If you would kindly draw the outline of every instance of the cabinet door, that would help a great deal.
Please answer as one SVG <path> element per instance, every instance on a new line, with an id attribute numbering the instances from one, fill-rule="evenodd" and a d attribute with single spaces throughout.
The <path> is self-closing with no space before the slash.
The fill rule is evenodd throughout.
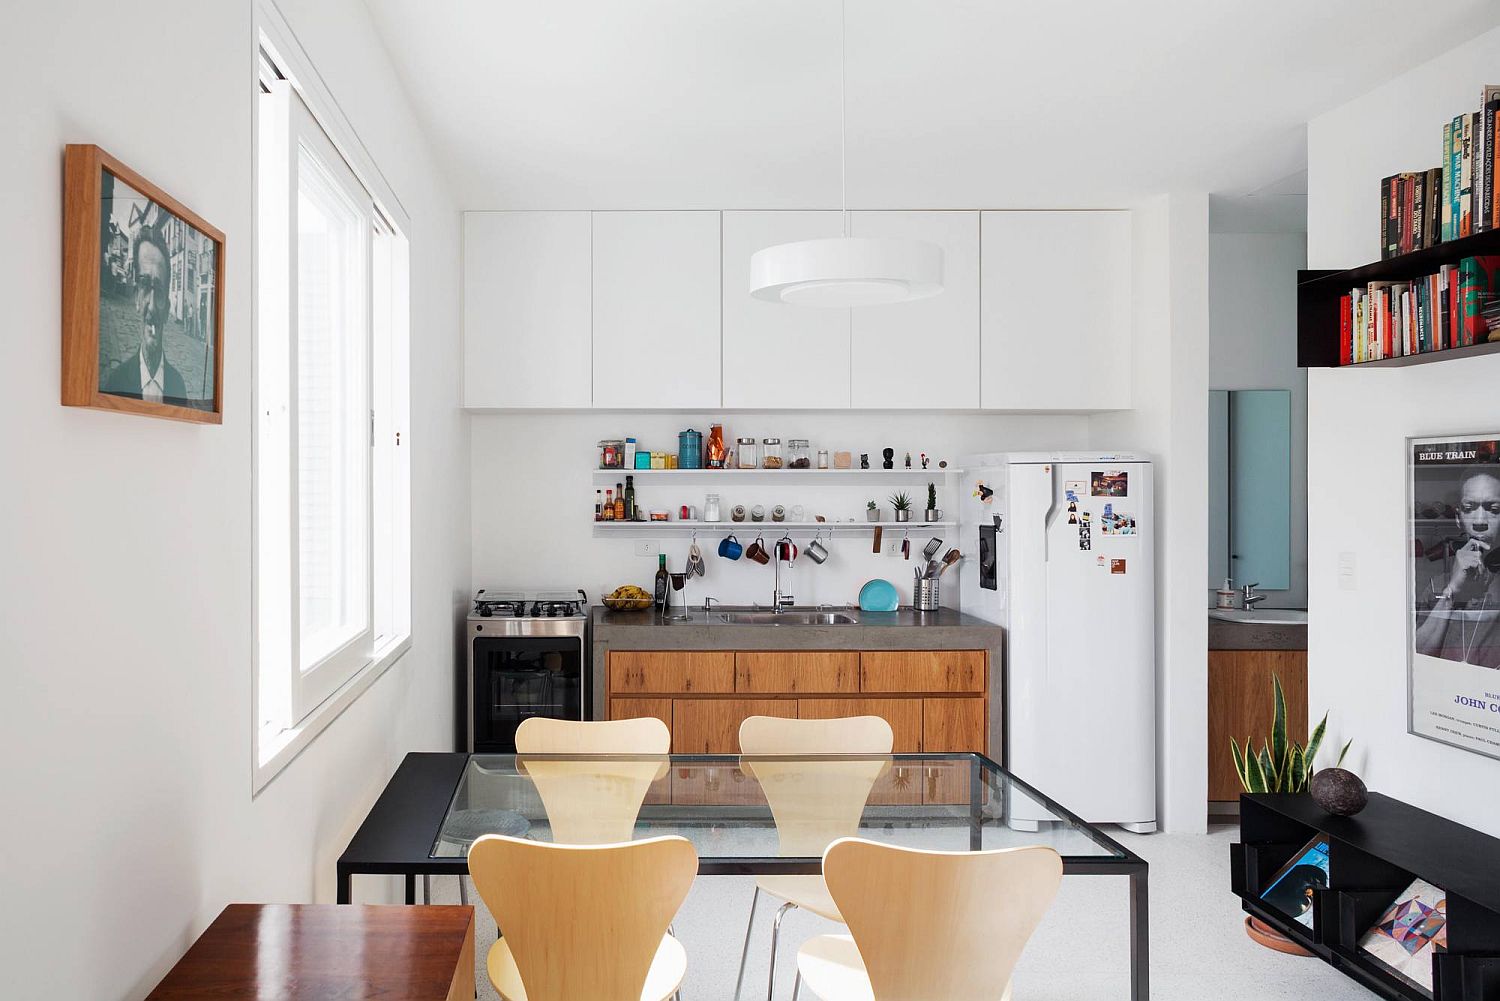
<path id="1" fill-rule="evenodd" d="M 979 212 L 970 211 L 867 211 L 851 213 L 851 235 L 925 240 L 944 248 L 944 289 L 939 295 L 922 300 L 851 311 L 851 406 L 864 409 L 972 409 L 980 407 L 979 370 Z M 918 360 L 921 368 L 915 379 L 911 362 Z"/>
<path id="2" fill-rule="evenodd" d="M 847 699 L 798 699 L 798 717 L 802 719 L 828 719 L 868 715 L 881 717 L 891 725 L 893 733 L 893 753 L 917 753 L 923 749 L 923 711 L 922 700 L 917 698 L 898 698 L 870 699 L 851 698 Z"/>
<path id="3" fill-rule="evenodd" d="M 976 753 L 987 755 L 988 733 L 984 698 L 928 698 L 923 700 L 923 751 L 937 753 Z"/>
<path id="4" fill-rule="evenodd" d="M 784 242 L 841 236 L 842 226 L 839 212 L 728 211 L 723 213 L 722 300 L 723 332 L 723 406 L 729 408 L 789 408 L 800 409 L 845 408 L 849 407 L 850 310 L 824 309 L 768 302 L 752 298 L 749 292 L 749 261 L 755 251 Z"/>
<path id="5" fill-rule="evenodd" d="M 609 690 L 612 695 L 628 694 L 729 693 L 734 692 L 734 653 L 727 651 L 611 651 L 608 656 Z"/>
<path id="6" fill-rule="evenodd" d="M 593 212 L 593 248 L 592 403 L 595 408 L 718 408 L 721 404 L 721 310 L 720 215 L 717 211 Z"/>
<path id="7" fill-rule="evenodd" d="M 976 650 L 961 651 L 870 651 L 861 654 L 861 692 L 919 693 L 938 692 L 983 693 L 985 684 L 985 652 Z"/>
<path id="8" fill-rule="evenodd" d="M 472 212 L 464 214 L 463 257 L 464 405 L 468 407 L 588 407 L 591 401 L 590 212 Z"/>
<path id="9" fill-rule="evenodd" d="M 790 699 L 705 699 L 674 699 L 672 754 L 733 754 L 739 751 L 738 733 L 740 724 L 748 717 L 757 715 L 797 718 L 797 701 Z"/>
<path id="10" fill-rule="evenodd" d="M 982 212 L 981 216 L 981 406 L 987 409 L 1072 411 L 1129 408 L 1131 399 L 1132 327 L 1131 224 L 1128 211 Z"/>
<path id="11" fill-rule="evenodd" d="M 1229 743 L 1231 736 L 1243 747 L 1249 737 L 1257 751 L 1270 734 L 1274 715 L 1273 675 L 1280 676 L 1287 702 L 1289 739 L 1305 744 L 1308 734 L 1307 653 L 1301 650 L 1210 650 L 1208 654 L 1208 771 L 1209 801 L 1237 801 L 1242 789 L 1232 761 Z"/>
<path id="12" fill-rule="evenodd" d="M 859 654 L 853 651 L 769 651 L 764 652 L 739 652 L 735 654 L 736 666 L 735 691 L 741 693 L 772 694 L 837 693 L 858 692 Z"/>

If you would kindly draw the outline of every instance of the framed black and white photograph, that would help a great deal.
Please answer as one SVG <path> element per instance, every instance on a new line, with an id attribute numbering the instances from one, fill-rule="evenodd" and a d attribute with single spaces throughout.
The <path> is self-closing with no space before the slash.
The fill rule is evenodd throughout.
<path id="1" fill-rule="evenodd" d="M 1493 757 L 1500 757 L 1500 434 L 1483 434 L 1408 439 L 1410 644 L 1408 680 L 1410 732 Z"/>
<path id="2" fill-rule="evenodd" d="M 63 372 L 62 403 L 205 423 L 221 422 L 224 235 L 162 190 L 96 146 L 69 145 L 65 153 Z"/>

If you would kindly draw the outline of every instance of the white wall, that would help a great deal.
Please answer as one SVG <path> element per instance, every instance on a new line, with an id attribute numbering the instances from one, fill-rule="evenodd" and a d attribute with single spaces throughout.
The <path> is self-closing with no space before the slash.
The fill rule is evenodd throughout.
<path id="1" fill-rule="evenodd" d="M 455 619 L 468 583 L 468 454 L 466 421 L 458 410 L 457 213 L 358 0 L 290 0 L 284 12 L 412 217 L 413 316 L 414 648 L 255 799 L 250 798 L 251 411 L 250 407 L 251 113 L 254 50 L 250 3 L 161 2 L 131 7 L 95 0 L 16 7 L 8 25 L 7 70 L 23 84 L 0 109 L 7 150 L 0 168 L 0 226 L 12 236 L 0 251 L 0 286 L 8 313 L 0 369 L 15 374 L 0 401 L 6 431 L 0 513 L 0 666 L 7 723 L 0 731 L 0 848 L 5 904 L 0 910 L 0 960 L 7 997 L 139 998 L 228 901 L 332 900 L 334 860 L 403 753 L 452 746 Z M 227 234 L 224 424 L 202 427 L 59 406 L 61 155 L 66 142 L 96 142 L 171 192 Z M 371 879 L 355 888 L 366 897 L 386 895 L 392 884 Z"/>
<path id="2" fill-rule="evenodd" d="M 1210 324 L 1209 383 L 1211 389 L 1284 389 L 1290 391 L 1291 465 L 1290 587 L 1285 590 L 1268 590 L 1264 607 L 1306 608 L 1307 595 L 1306 445 L 1307 407 L 1306 372 L 1296 365 L 1296 272 L 1306 265 L 1306 235 L 1302 233 L 1211 232 L 1209 239 Z"/>
<path id="3" fill-rule="evenodd" d="M 1500 779 L 1500 762 L 1406 734 L 1407 623 L 1406 586 L 1405 436 L 1495 430 L 1500 419 L 1494 388 L 1500 384 L 1500 355 L 1392 369 L 1309 371 L 1309 600 L 1310 712 L 1316 717 L 1331 709 L 1329 747 L 1354 738 L 1350 761 L 1370 787 L 1494 834 L 1500 834 L 1500 801 L 1488 793 Z M 1442 124 L 1456 114 L 1477 109 L 1481 85 L 1495 81 L 1500 60 L 1500 30 L 1491 31 L 1309 123 L 1309 266 L 1316 269 L 1352 267 L 1378 259 L 1378 182 L 1387 174 L 1430 167 L 1440 160 Z M 1355 561 L 1353 589 L 1340 588 L 1339 561 L 1344 553 Z"/>
<path id="4" fill-rule="evenodd" d="M 1206 829 L 1207 770 L 1206 701 L 1207 622 L 1202 600 L 1202 583 L 1207 566 L 1208 280 L 1208 202 L 1206 194 L 1163 195 L 1135 208 L 1133 215 L 1135 352 L 1133 366 L 1135 410 L 1089 418 L 1090 447 L 1143 450 L 1153 456 L 1155 484 L 1158 715 L 1157 719 L 1159 820 L 1165 830 L 1198 833 Z"/>
<path id="5" fill-rule="evenodd" d="M 678 432 L 690 426 L 706 433 L 710 415 L 576 414 L 474 415 L 472 439 L 473 580 L 476 586 L 515 584 L 587 588 L 592 600 L 623 582 L 651 585 L 658 558 L 635 555 L 633 539 L 660 539 L 671 569 L 680 569 L 690 542 L 685 535 L 632 531 L 628 538 L 595 538 L 591 520 L 595 486 L 591 465 L 599 439 L 634 436 L 648 449 L 676 452 Z M 1080 416 L 1023 416 L 854 413 L 850 414 L 778 412 L 724 414 L 726 440 L 742 435 L 757 437 L 810 438 L 812 449 L 846 450 L 870 453 L 872 466 L 879 467 L 881 447 L 894 447 L 898 468 L 908 448 L 917 467 L 921 451 L 928 453 L 941 507 L 954 520 L 959 507 L 935 465 L 940 457 L 953 461 L 963 452 L 1084 447 L 1088 420 Z M 821 566 L 804 559 L 783 574 L 784 586 L 800 603 L 855 603 L 861 584 L 875 576 L 891 579 L 909 604 L 913 564 L 896 557 L 872 555 L 869 531 L 836 535 L 829 560 Z M 865 500 L 875 499 L 891 519 L 888 495 L 896 489 L 908 489 L 920 509 L 925 503 L 925 483 L 918 487 L 744 486 L 727 477 L 719 491 L 726 524 L 732 504 L 804 504 L 808 515 L 863 519 Z M 699 545 L 709 552 L 707 577 L 690 584 L 689 600 L 698 604 L 706 593 L 726 603 L 770 603 L 773 584 L 772 567 L 718 559 L 715 549 L 724 532 L 701 535 Z M 683 503 L 703 507 L 705 489 L 699 483 L 677 495 L 644 479 L 636 485 L 640 504 L 677 510 Z M 919 559 L 921 547 L 935 532 L 912 529 L 913 559 Z M 747 546 L 755 536 L 748 524 L 725 527 Z M 949 529 L 946 540 L 972 553 L 977 544 Z M 884 541 L 900 540 L 901 532 L 887 528 Z M 945 604 L 957 606 L 956 597 L 945 595 Z M 921 377 L 938 378 L 941 372 L 924 372 Z M 800 546 L 810 533 L 794 536 Z"/>

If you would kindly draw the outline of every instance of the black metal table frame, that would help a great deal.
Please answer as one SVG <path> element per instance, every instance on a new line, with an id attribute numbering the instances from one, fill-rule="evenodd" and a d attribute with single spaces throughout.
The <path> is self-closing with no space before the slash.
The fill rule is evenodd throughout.
<path id="1" fill-rule="evenodd" d="M 353 875 L 403 875 L 406 904 L 416 903 L 416 876 L 467 876 L 466 857 L 431 857 L 431 852 L 471 755 L 463 752 L 409 752 L 337 862 L 337 903 L 350 903 Z M 1063 856 L 1064 875 L 1128 875 L 1132 1001 L 1149 999 L 1149 926 L 1148 863 L 1044 794 L 1009 773 L 985 756 L 969 753 L 892 754 L 894 760 L 966 760 L 978 765 L 970 770 L 971 849 L 980 849 L 983 828 L 981 770 L 986 768 L 1005 776 L 1006 780 L 1060 818 L 1073 822 L 1084 835 L 1120 857 Z M 699 875 L 807 875 L 821 872 L 821 859 L 750 857 L 700 858 Z M 672 755 L 672 763 L 699 761 L 732 763 L 742 760 L 742 755 Z"/>

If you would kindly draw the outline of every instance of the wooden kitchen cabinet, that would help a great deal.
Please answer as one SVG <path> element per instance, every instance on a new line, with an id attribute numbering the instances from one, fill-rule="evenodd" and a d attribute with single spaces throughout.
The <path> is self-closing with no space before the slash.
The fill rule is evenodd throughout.
<path id="1" fill-rule="evenodd" d="M 593 366 L 592 406 L 605 409 L 674 408 L 718 408 L 721 404 L 721 310 L 720 213 L 716 211 L 609 211 L 592 213 Z"/>
<path id="2" fill-rule="evenodd" d="M 1208 655 L 1208 776 L 1210 801 L 1238 801 L 1242 788 L 1234 769 L 1229 744 L 1231 736 L 1242 746 L 1249 736 L 1257 752 L 1270 734 L 1274 712 L 1272 674 L 1280 677 L 1286 696 L 1289 739 L 1305 744 L 1308 734 L 1307 654 L 1305 650 L 1209 650 Z"/>
<path id="3" fill-rule="evenodd" d="M 464 406 L 474 408 L 588 408 L 591 404 L 591 213 L 584 211 L 499 212 L 466 212 L 463 217 L 463 280 Z"/>
<path id="4" fill-rule="evenodd" d="M 981 213 L 981 321 L 980 404 L 983 409 L 1079 411 L 1125 409 L 1131 406 L 1132 310 L 1133 293 L 1131 212 L 1125 211 L 991 211 Z"/>
<path id="5" fill-rule="evenodd" d="M 850 310 L 811 308 L 755 299 L 749 293 L 750 257 L 758 250 L 781 243 L 842 235 L 841 213 L 834 211 L 727 211 L 723 214 L 722 278 L 723 406 L 727 408 L 767 409 L 778 408 L 808 409 L 848 408 L 850 404 Z"/>
<path id="6" fill-rule="evenodd" d="M 824 719 L 857 716 L 877 716 L 886 720 L 893 728 L 893 753 L 916 753 L 923 750 L 923 715 L 922 700 L 918 698 L 844 698 L 798 699 L 798 717 L 802 719 Z"/>
<path id="7" fill-rule="evenodd" d="M 670 732 L 672 725 L 672 701 L 668 698 L 616 698 L 610 700 L 608 711 L 610 720 L 620 720 L 652 717 L 661 720 Z M 644 802 L 652 804 L 672 802 L 672 778 L 669 770 L 654 781 L 649 788 Z"/>
<path id="8" fill-rule="evenodd" d="M 973 752 L 987 754 L 987 732 L 985 698 L 924 698 L 922 702 L 923 730 L 923 751 L 937 753 L 954 753 Z"/>
<path id="9" fill-rule="evenodd" d="M 790 699 L 678 699 L 673 702 L 673 731 L 672 754 L 734 754 L 739 752 L 738 730 L 745 718 L 757 715 L 797 718 L 797 701 Z"/>
<path id="10" fill-rule="evenodd" d="M 609 685 L 611 694 L 682 693 L 734 693 L 734 653 L 727 651 L 628 651 L 611 653 L 609 660 Z"/>
<path id="11" fill-rule="evenodd" d="M 855 693 L 859 691 L 859 654 L 851 651 L 769 651 L 765 652 L 739 652 L 735 654 L 735 691 L 741 693 L 770 694 L 832 693 Z"/>
<path id="12" fill-rule="evenodd" d="M 872 651 L 860 653 L 861 692 L 930 692 L 981 693 L 985 691 L 985 655 L 983 651 Z"/>
<path id="13" fill-rule="evenodd" d="M 849 213 L 852 236 L 924 240 L 944 249 L 942 293 L 926 299 L 852 311 L 851 406 L 858 409 L 977 409 L 980 405 L 980 363 L 979 216 L 978 211 L 861 211 Z M 897 361 L 910 355 L 917 349 L 930 371 L 943 373 L 941 378 L 913 378 L 910 366 Z"/>

